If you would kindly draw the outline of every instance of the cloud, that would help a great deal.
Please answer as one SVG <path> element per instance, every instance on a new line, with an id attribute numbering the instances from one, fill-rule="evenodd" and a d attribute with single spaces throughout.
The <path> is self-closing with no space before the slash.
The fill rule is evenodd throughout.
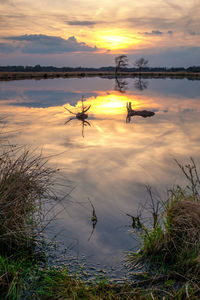
<path id="1" fill-rule="evenodd" d="M 192 31 L 188 31 L 189 34 L 195 36 L 196 35 L 200 35 L 200 32 Z"/>
<path id="2" fill-rule="evenodd" d="M 88 26 L 88 27 L 96 25 L 98 22 L 90 21 L 69 21 L 65 22 L 69 25 L 74 26 Z"/>
<path id="3" fill-rule="evenodd" d="M 145 32 L 142 34 L 149 35 L 161 35 L 164 33 L 158 30 L 153 30 L 150 32 Z"/>
<path id="4" fill-rule="evenodd" d="M 139 34 L 147 35 L 152 36 L 167 34 L 173 34 L 173 31 L 169 30 L 167 32 L 163 32 L 159 30 L 153 30 L 150 32 L 139 32 Z"/>
<path id="5" fill-rule="evenodd" d="M 0 0 L 0 4 L 12 4 L 12 1 L 8 0 Z"/>
<path id="6" fill-rule="evenodd" d="M 165 0 L 165 1 L 171 8 L 175 10 L 180 11 L 184 8 L 183 7 L 178 5 L 175 3 L 173 2 L 175 1 L 172 2 L 168 0 Z"/>
<path id="7" fill-rule="evenodd" d="M 73 36 L 69 37 L 68 39 L 64 39 L 60 37 L 54 36 L 49 36 L 41 34 L 32 34 L 30 35 L 12 36 L 5 38 L 8 40 L 16 42 L 21 42 L 16 45 L 17 44 L 13 44 L 13 49 L 16 49 L 16 46 L 21 48 L 20 49 L 23 53 L 38 54 L 51 54 L 55 53 L 76 52 L 94 52 L 98 50 L 96 46 L 94 47 L 88 46 L 86 43 L 82 42 L 78 42 L 76 38 Z M 5 45 L 7 44 L 2 44 L 2 48 L 7 46 Z"/>
<path id="8" fill-rule="evenodd" d="M 13 47 L 12 44 L 6 43 L 0 43 L 0 53 L 10 53 L 14 52 L 16 48 Z"/>
<path id="9" fill-rule="evenodd" d="M 152 17 L 146 17 L 146 16 L 142 18 L 137 17 L 133 18 L 128 18 L 123 20 L 126 22 L 131 26 L 135 26 L 137 28 L 159 28 L 163 29 L 174 28 L 178 25 L 177 24 L 176 20 L 170 17 L 161 18 L 157 17 L 158 18 Z"/>

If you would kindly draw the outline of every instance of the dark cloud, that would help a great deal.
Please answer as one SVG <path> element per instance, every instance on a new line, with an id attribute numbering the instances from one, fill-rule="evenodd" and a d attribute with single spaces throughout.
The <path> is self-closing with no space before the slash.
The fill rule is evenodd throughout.
<path id="1" fill-rule="evenodd" d="M 149 35 L 161 35 L 164 33 L 158 30 L 153 30 L 150 32 L 145 32 L 142 34 Z"/>
<path id="2" fill-rule="evenodd" d="M 182 112 L 185 113 L 193 112 L 198 111 L 196 109 L 186 108 L 187 109 L 183 109 Z"/>
<path id="3" fill-rule="evenodd" d="M 188 31 L 189 34 L 194 36 L 195 35 L 200 35 L 200 32 L 192 31 Z"/>
<path id="4" fill-rule="evenodd" d="M 173 31 L 169 30 L 167 32 L 163 32 L 159 30 L 153 30 L 150 32 L 139 32 L 140 34 L 152 36 L 167 34 L 173 34 Z"/>
<path id="5" fill-rule="evenodd" d="M 86 44 L 87 43 L 82 42 L 78 42 L 76 38 L 73 36 L 69 37 L 68 39 L 64 39 L 56 36 L 49 36 L 41 34 L 37 35 L 38 34 L 30 34 L 32 35 L 11 36 L 6 38 L 6 39 L 11 41 L 20 42 L 18 46 L 18 48 L 20 44 L 20 48 L 23 53 L 42 54 L 64 53 L 65 52 L 90 52 L 97 51 L 97 47 L 91 47 Z M 14 50 L 15 48 L 16 50 L 16 43 L 12 46 Z M 5 45 L 7 44 L 3 44 L 1 45 Z"/>
<path id="6" fill-rule="evenodd" d="M 66 22 L 68 25 L 77 26 L 93 26 L 97 24 L 97 22 L 91 21 L 68 21 Z"/>
<path id="7" fill-rule="evenodd" d="M 189 34 L 192 35 L 196 35 L 196 32 L 192 31 L 190 31 Z"/>

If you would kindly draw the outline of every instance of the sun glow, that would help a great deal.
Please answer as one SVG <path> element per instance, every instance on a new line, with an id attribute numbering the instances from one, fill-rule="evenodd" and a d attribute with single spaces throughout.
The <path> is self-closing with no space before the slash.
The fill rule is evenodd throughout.
<path id="1" fill-rule="evenodd" d="M 134 44 L 134 46 L 139 43 L 140 43 L 140 40 L 136 37 L 129 34 L 117 31 L 113 31 L 109 30 L 111 31 L 107 31 L 97 32 L 96 35 L 95 44 L 100 48 L 105 48 L 110 50 L 127 49 L 131 48 Z"/>
<path id="2" fill-rule="evenodd" d="M 120 36 L 116 36 L 112 35 L 114 36 L 104 36 L 100 37 L 100 39 L 99 43 L 102 48 L 106 48 L 112 50 L 122 49 L 126 48 L 131 45 L 133 44 L 133 43 L 132 39 L 125 37 Z"/>

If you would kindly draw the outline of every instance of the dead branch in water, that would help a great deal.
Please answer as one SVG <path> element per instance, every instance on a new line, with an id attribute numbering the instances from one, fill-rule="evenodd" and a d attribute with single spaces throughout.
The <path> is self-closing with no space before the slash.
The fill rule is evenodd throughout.
<path id="1" fill-rule="evenodd" d="M 131 121 L 131 117 L 134 116 L 140 116 L 144 118 L 154 116 L 155 114 L 154 112 L 145 110 L 137 111 L 138 110 L 133 110 L 131 106 L 131 102 L 128 103 L 128 101 L 126 106 L 127 108 L 127 113 L 126 122 L 130 122 Z"/>

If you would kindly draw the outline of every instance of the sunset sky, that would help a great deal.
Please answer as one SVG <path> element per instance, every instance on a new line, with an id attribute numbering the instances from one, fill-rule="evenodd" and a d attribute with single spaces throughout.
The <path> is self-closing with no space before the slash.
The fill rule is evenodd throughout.
<path id="1" fill-rule="evenodd" d="M 120 54 L 126 54 L 129 59 L 129 67 L 133 66 L 134 60 L 143 56 L 149 60 L 150 66 L 183 66 L 200 65 L 200 0 L 145 0 L 141 1 L 131 0 L 102 0 L 98 1 L 88 0 L 0 0 L 0 65 L 40 65 L 97 67 L 114 65 L 114 57 Z"/>

